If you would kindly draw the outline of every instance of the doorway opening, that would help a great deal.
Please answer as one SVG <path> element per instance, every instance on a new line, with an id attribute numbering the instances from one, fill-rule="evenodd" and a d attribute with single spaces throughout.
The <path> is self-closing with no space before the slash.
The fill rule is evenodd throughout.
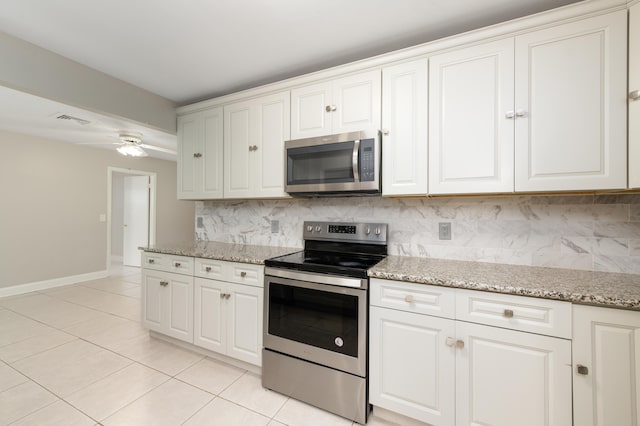
<path id="1" fill-rule="evenodd" d="M 107 239 L 107 251 L 106 268 L 111 272 L 113 263 L 134 267 L 141 267 L 141 253 L 138 247 L 155 244 L 156 235 L 156 173 L 112 167 L 108 167 L 108 174 Z"/>

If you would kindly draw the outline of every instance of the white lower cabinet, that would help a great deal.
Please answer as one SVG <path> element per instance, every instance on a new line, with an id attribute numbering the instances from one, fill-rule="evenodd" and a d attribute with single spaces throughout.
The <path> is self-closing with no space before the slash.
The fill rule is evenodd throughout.
<path id="1" fill-rule="evenodd" d="M 483 296 L 484 303 L 502 307 L 500 311 L 507 319 L 504 328 L 478 323 L 456 320 L 457 311 L 450 308 L 452 297 L 458 299 L 457 290 L 425 285 L 371 279 L 370 336 L 370 402 L 375 406 L 433 425 L 532 425 L 570 426 L 572 421 L 571 358 L 571 340 L 520 331 L 525 325 L 523 315 L 530 311 L 536 299 L 500 295 L 493 301 L 490 293 L 461 290 L 460 299 L 471 300 L 469 296 L 475 293 Z M 539 310 L 547 312 L 547 316 L 563 316 L 572 309 L 568 302 L 549 307 L 541 300 Z M 495 321 L 489 314 L 486 321 Z"/>
<path id="2" fill-rule="evenodd" d="M 142 269 L 142 323 L 147 328 L 187 342 L 193 343 L 193 277 L 184 275 L 149 269 Z"/>
<path id="3" fill-rule="evenodd" d="M 231 283 L 223 281 L 199 278 L 195 278 L 195 329 L 194 344 L 213 351 L 256 365 L 261 366 L 263 291 L 261 287 Z"/>
<path id="4" fill-rule="evenodd" d="M 573 347 L 573 369 L 574 413 L 575 425 L 586 426 L 634 426 L 639 424 L 640 406 L 640 312 L 585 306 L 574 306 L 573 315 L 574 332 Z"/>

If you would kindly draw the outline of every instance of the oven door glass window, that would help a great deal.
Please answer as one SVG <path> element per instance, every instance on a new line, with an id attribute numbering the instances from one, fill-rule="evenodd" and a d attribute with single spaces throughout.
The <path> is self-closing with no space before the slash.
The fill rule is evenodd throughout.
<path id="1" fill-rule="evenodd" d="M 358 357 L 358 296 L 349 295 L 286 285 L 271 282 L 269 289 L 268 333 L 272 335 L 354 357 Z"/>
<path id="2" fill-rule="evenodd" d="M 293 148 L 287 149 L 287 185 L 321 184 L 355 182 L 354 175 L 353 156 L 354 142 L 343 142 L 339 143 L 307 147 Z"/>

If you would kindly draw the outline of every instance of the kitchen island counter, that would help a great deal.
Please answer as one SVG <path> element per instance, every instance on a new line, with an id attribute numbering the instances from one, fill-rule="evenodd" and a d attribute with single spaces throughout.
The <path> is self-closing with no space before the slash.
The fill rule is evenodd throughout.
<path id="1" fill-rule="evenodd" d="M 640 310 L 640 274 L 630 274 L 576 270 L 513 265 L 400 256 L 389 256 L 369 270 L 369 276 L 375 278 L 501 293 L 566 301 L 573 303 L 625 309 Z"/>

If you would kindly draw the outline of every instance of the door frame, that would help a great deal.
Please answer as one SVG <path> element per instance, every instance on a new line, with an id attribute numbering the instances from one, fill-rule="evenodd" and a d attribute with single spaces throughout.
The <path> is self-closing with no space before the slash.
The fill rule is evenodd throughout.
<path id="1" fill-rule="evenodd" d="M 112 240 L 111 236 L 112 228 L 112 219 L 113 175 L 115 173 L 127 174 L 134 176 L 149 176 L 150 185 L 149 192 L 149 245 L 155 244 L 156 238 L 156 202 L 157 196 L 156 192 L 157 180 L 157 173 L 137 170 L 113 167 L 109 166 L 107 169 L 107 237 L 106 270 L 111 272 L 111 252 Z"/>

